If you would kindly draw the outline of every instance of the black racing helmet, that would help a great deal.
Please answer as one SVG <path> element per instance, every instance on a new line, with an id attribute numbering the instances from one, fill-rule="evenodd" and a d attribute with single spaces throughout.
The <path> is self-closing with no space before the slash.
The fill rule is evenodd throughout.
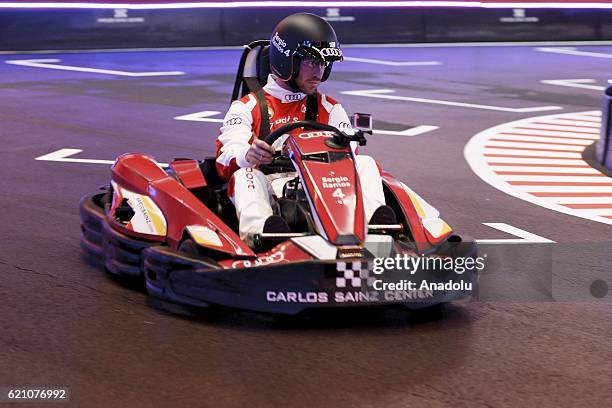
<path id="1" fill-rule="evenodd" d="M 297 13 L 284 18 L 276 27 L 271 35 L 269 51 L 271 71 L 281 79 L 287 82 L 294 90 L 298 91 L 295 81 L 299 73 L 301 60 L 305 58 L 311 58 L 324 61 L 327 65 L 322 76 L 322 81 L 326 81 L 331 72 L 333 62 L 343 60 L 342 52 L 339 45 L 335 31 L 327 21 L 317 15 L 306 13 Z"/>

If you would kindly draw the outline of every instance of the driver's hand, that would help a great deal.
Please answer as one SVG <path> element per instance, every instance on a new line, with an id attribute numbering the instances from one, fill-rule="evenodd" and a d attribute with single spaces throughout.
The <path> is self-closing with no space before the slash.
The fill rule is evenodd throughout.
<path id="1" fill-rule="evenodd" d="M 258 139 L 255 139 L 247 152 L 245 157 L 248 162 L 254 166 L 262 164 L 268 164 L 272 162 L 274 153 L 275 153 L 274 148 L 262 140 Z"/>

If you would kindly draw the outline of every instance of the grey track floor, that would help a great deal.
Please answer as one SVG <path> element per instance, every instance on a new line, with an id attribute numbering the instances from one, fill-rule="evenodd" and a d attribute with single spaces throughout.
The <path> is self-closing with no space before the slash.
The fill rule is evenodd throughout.
<path id="1" fill-rule="evenodd" d="M 346 56 L 388 62 L 429 61 L 429 65 L 387 64 L 350 60 L 337 65 L 323 90 L 341 101 L 349 112 L 372 112 L 377 130 L 398 131 L 425 125 L 439 128 L 413 137 L 376 133 L 363 150 L 430 202 L 456 230 L 480 239 L 517 238 L 482 223 L 505 223 L 556 242 L 552 244 L 482 245 L 482 250 L 497 256 L 498 272 L 483 278 L 484 290 L 475 302 L 449 306 L 445 318 L 417 322 L 394 313 L 378 312 L 373 316 L 350 315 L 297 322 L 279 322 L 264 315 L 227 311 L 200 319 L 179 318 L 148 307 L 145 293 L 113 279 L 82 256 L 79 246 L 78 200 L 109 180 L 109 164 L 34 160 L 40 156 L 66 148 L 82 150 L 72 158 L 111 160 L 123 152 L 145 152 L 166 163 L 174 157 L 202 157 L 213 154 L 219 122 L 175 120 L 179 116 L 206 111 L 222 112 L 201 118 L 220 118 L 228 106 L 239 50 L 0 55 L 0 184 L 0 387 L 70 386 L 70 406 L 191 407 L 285 406 L 324 407 L 454 407 L 609 406 L 612 395 L 612 293 L 598 300 L 590 294 L 590 284 L 597 278 L 612 285 L 612 226 L 553 211 L 505 194 L 482 181 L 468 166 L 462 149 L 474 134 L 496 125 L 546 113 L 482 109 L 456 105 L 460 103 L 515 108 L 556 105 L 559 113 L 599 110 L 602 92 L 586 87 L 550 85 L 543 80 L 592 79 L 591 85 L 603 87 L 610 78 L 610 46 L 580 46 L 577 54 L 537 50 L 537 46 L 509 47 L 389 48 L 347 48 Z M 113 73 L 50 69 L 40 63 L 128 72 L 184 72 L 184 75 L 129 76 Z M 374 89 L 391 89 L 394 94 L 420 100 L 379 99 L 342 92 Z M 452 105 L 425 101 L 453 101 Z M 27 62 L 52 58 L 60 61 Z"/>

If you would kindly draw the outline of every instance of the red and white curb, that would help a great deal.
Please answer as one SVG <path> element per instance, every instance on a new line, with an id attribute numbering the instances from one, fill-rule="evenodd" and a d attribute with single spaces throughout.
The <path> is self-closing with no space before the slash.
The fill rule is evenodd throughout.
<path id="1" fill-rule="evenodd" d="M 612 178 L 591 167 L 582 158 L 582 153 L 585 148 L 599 139 L 601 115 L 598 111 L 582 112 L 541 116 L 510 122 L 490 128 L 474 136 L 465 147 L 464 155 L 472 170 L 483 180 L 492 186 L 510 195 L 552 210 L 595 221 L 612 225 Z"/>

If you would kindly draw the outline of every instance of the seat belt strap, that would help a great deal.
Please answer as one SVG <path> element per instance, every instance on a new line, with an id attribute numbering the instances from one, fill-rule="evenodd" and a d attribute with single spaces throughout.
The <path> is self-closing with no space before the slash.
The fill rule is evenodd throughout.
<path id="1" fill-rule="evenodd" d="M 316 122 L 317 121 L 318 113 L 318 98 L 317 93 L 315 93 L 307 96 L 306 107 L 305 120 L 315 121 Z"/>
<path id="2" fill-rule="evenodd" d="M 263 89 L 256 78 L 252 77 L 247 77 L 243 79 L 250 91 L 253 92 L 258 102 L 260 113 L 261 120 L 258 135 L 259 139 L 264 140 L 268 136 L 270 132 L 270 128 L 268 108 Z"/>

